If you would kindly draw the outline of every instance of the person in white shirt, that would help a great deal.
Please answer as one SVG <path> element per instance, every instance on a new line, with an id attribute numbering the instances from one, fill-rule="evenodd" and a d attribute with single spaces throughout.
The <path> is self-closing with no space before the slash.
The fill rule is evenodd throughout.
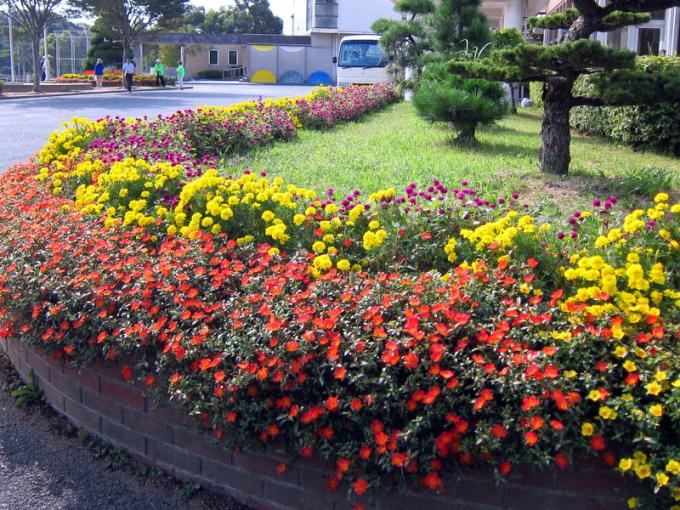
<path id="1" fill-rule="evenodd" d="M 133 76 L 135 71 L 135 67 L 130 58 L 123 64 L 122 70 L 124 75 L 124 81 L 125 87 L 128 91 L 130 94 L 132 89 Z"/>

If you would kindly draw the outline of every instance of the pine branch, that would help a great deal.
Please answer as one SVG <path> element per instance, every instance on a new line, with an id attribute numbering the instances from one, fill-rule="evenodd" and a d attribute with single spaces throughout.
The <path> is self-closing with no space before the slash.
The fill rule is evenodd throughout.
<path id="1" fill-rule="evenodd" d="M 612 13 L 616 11 L 631 12 L 650 12 L 678 6 L 678 0 L 616 0 L 611 3 L 601 8 L 604 15 Z"/>
<path id="2" fill-rule="evenodd" d="M 551 29 L 569 29 L 574 22 L 580 15 L 579 11 L 576 9 L 570 8 L 561 13 L 557 13 L 545 16 L 536 17 L 536 16 L 529 17 L 528 22 L 530 29 L 536 28 Z"/>
<path id="3" fill-rule="evenodd" d="M 597 31 L 604 32 L 612 31 L 622 27 L 646 23 L 651 20 L 651 15 L 647 13 L 617 11 L 613 11 L 602 18 L 599 25 L 597 27 Z"/>

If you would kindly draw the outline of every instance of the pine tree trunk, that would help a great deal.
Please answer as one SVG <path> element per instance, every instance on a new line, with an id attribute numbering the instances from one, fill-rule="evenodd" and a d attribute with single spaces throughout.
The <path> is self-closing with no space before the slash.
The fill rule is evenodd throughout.
<path id="1" fill-rule="evenodd" d="M 562 78 L 551 78 L 547 81 L 544 96 L 544 115 L 541 134 L 542 138 L 542 146 L 540 152 L 540 165 L 541 172 L 560 175 L 567 175 L 570 162 L 570 138 L 569 115 L 571 107 L 573 81 Z"/>
<path id="2" fill-rule="evenodd" d="M 471 126 L 458 126 L 459 131 L 458 136 L 454 139 L 453 143 L 458 146 L 465 147 L 471 147 L 477 144 L 477 141 L 475 136 L 476 132 L 476 124 Z"/>

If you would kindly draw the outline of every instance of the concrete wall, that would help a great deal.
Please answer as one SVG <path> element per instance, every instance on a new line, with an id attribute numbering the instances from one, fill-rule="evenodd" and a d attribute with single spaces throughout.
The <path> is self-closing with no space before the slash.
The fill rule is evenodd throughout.
<path id="1" fill-rule="evenodd" d="M 185 69 L 188 77 L 197 78 L 199 71 L 210 70 L 222 71 L 231 67 L 228 63 L 228 54 L 229 50 L 236 50 L 238 53 L 238 66 L 247 66 L 248 51 L 246 45 L 203 44 L 201 45 L 191 45 L 184 48 Z M 210 65 L 209 60 L 209 54 L 210 50 L 218 50 L 218 65 Z"/>

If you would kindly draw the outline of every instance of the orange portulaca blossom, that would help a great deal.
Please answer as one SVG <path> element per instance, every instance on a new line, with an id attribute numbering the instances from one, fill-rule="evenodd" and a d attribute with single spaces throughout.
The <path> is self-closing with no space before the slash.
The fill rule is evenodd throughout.
<path id="1" fill-rule="evenodd" d="M 164 383 L 172 397 L 218 438 L 228 433 L 244 444 L 262 444 L 279 437 L 294 457 L 326 456 L 338 467 L 327 483 L 332 491 L 345 484 L 356 494 L 404 479 L 427 490 L 443 491 L 446 472 L 458 465 L 492 465 L 502 476 L 526 462 L 566 469 L 587 455 L 652 484 L 658 500 L 673 498 L 678 488 L 677 450 L 668 432 L 677 429 L 679 321 L 675 273 L 659 269 L 658 262 L 674 268 L 672 237 L 678 222 L 669 207 L 643 213 L 657 218 L 640 226 L 638 213 L 618 232 L 590 244 L 583 238 L 577 253 L 550 252 L 552 245 L 522 257 L 516 247 L 503 254 L 499 252 L 512 225 L 493 220 L 466 235 L 482 248 L 455 242 L 458 260 L 441 273 L 392 267 L 314 270 L 315 253 L 302 249 L 272 251 L 272 244 L 243 242 L 228 234 L 203 231 L 191 239 L 140 226 L 105 225 L 106 218 L 77 214 L 71 201 L 34 182 L 35 167 L 25 166 L 1 176 L 0 185 L 0 334 L 19 336 L 78 362 L 100 359 L 120 360 L 121 378 Z M 433 238 L 403 235 L 404 242 L 442 244 L 441 231 L 427 227 Z M 615 264 L 616 291 L 604 264 Z M 643 447 L 628 438 L 648 438 Z"/>

